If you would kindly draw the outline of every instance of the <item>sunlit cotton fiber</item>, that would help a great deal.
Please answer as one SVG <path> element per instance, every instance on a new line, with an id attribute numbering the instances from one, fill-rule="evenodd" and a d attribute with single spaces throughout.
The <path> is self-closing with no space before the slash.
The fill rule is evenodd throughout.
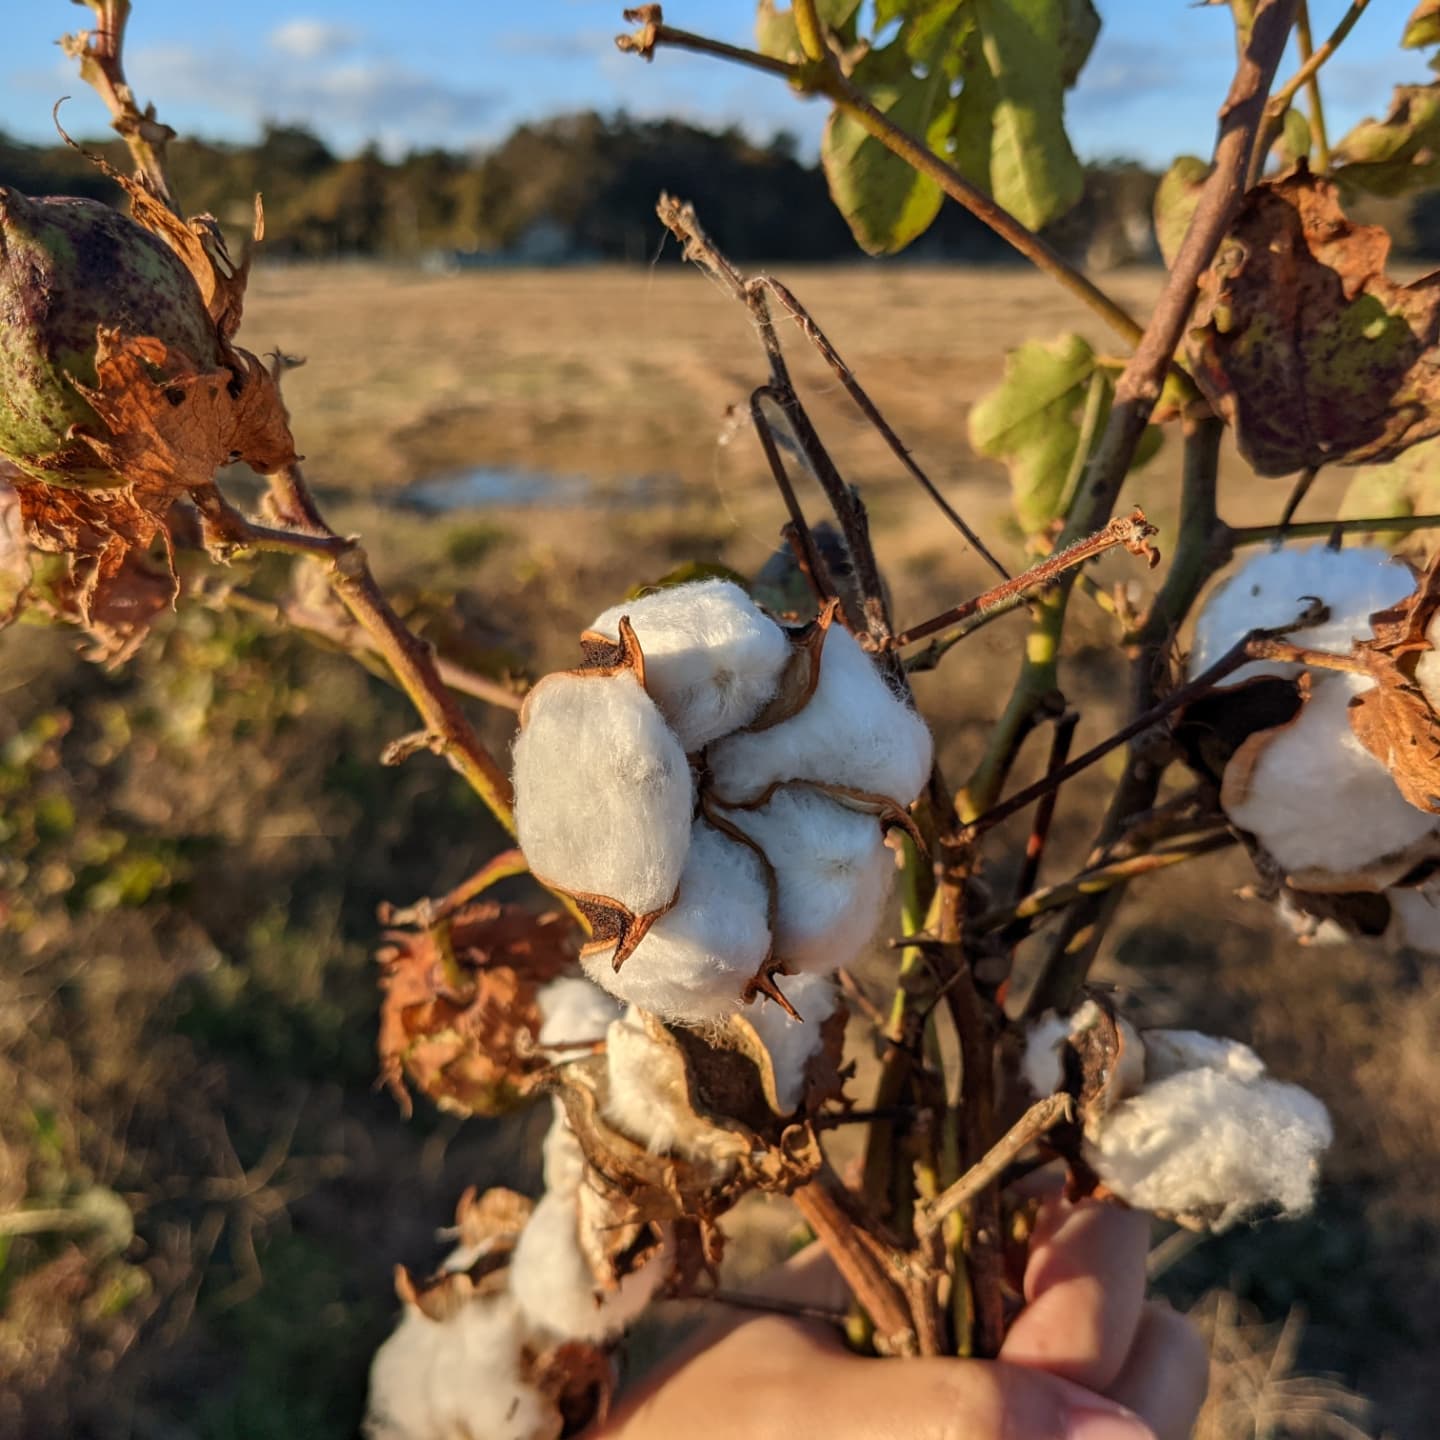
<path id="1" fill-rule="evenodd" d="M 514 752 L 516 819 L 521 846 L 534 873 L 567 890 L 612 898 L 638 915 L 662 909 L 673 898 L 687 854 L 693 806 L 693 782 L 684 751 L 633 674 L 623 670 L 605 678 L 559 673 L 544 678 L 527 697 Z"/>
<path id="2" fill-rule="evenodd" d="M 1407 803 L 1384 766 L 1361 744 L 1350 724 L 1347 710 L 1351 697 L 1373 684 L 1363 676 L 1336 673 L 1314 676 L 1312 695 L 1293 723 L 1269 737 L 1243 788 L 1235 784 L 1228 769 L 1221 799 L 1232 822 L 1251 833 L 1288 873 L 1319 870 L 1342 876 L 1404 849 L 1434 828 L 1436 818 Z"/>
<path id="3" fill-rule="evenodd" d="M 618 639 L 620 618 L 628 616 L 644 657 L 646 686 L 687 752 L 695 752 L 713 740 L 751 722 L 775 694 L 791 650 L 786 633 L 756 606 L 738 585 L 719 579 L 669 587 L 605 610 L 589 629 L 613 640 Z"/>
<path id="4" fill-rule="evenodd" d="M 777 1099 L 782 1113 L 794 1112 L 804 1097 L 807 1066 L 822 1044 L 822 1026 L 835 1010 L 838 994 L 835 984 L 827 978 L 813 974 L 780 977 L 778 982 L 788 1000 L 801 1017 L 798 1022 L 773 1000 L 761 996 L 745 1014 L 769 1053 L 774 1073 Z"/>
<path id="5" fill-rule="evenodd" d="M 551 982 L 537 990 L 537 1000 L 542 1020 L 537 1042 L 540 1049 L 551 1053 L 551 1058 L 559 1062 L 583 1053 L 583 1048 L 603 1039 L 607 1026 L 621 1014 L 618 1002 L 587 978 L 566 976 Z"/>
<path id="6" fill-rule="evenodd" d="M 414 1306 L 408 1306 L 399 1326 L 375 1355 L 371 1368 L 368 1408 L 364 1431 L 369 1440 L 553 1440 L 561 1434 L 562 1420 L 557 1408 L 521 1375 L 521 1348 L 526 1335 L 516 1304 L 508 1294 L 471 1299 L 444 1321 L 431 1319 Z"/>
<path id="7" fill-rule="evenodd" d="M 665 1277 L 668 1267 L 668 1245 L 638 1269 L 621 1279 L 616 1289 L 604 1290 L 598 1286 L 579 1246 L 576 1196 L 552 1191 L 538 1201 L 513 1254 L 509 1272 L 510 1291 L 527 1323 L 551 1339 L 602 1342 L 618 1336 L 642 1313 Z"/>
<path id="8" fill-rule="evenodd" d="M 1253 1053 L 1238 1046 L 1239 1057 L 1222 1043 L 1216 1053 L 1217 1067 L 1183 1068 L 1146 1083 L 1142 1090 L 1107 1111 L 1084 1143 L 1084 1157 L 1110 1191 L 1135 1207 L 1173 1216 L 1192 1226 L 1220 1231 L 1246 1219 L 1257 1219 L 1273 1213 L 1296 1216 L 1312 1205 L 1320 1153 L 1332 1140 L 1332 1126 L 1323 1104 L 1303 1089 L 1268 1078 Z"/>
<path id="9" fill-rule="evenodd" d="M 1372 638 L 1369 616 L 1406 598 L 1416 588 L 1412 571 L 1383 550 L 1372 548 L 1331 549 L 1325 546 L 1287 546 L 1258 553 L 1212 593 L 1198 619 L 1188 667 L 1192 678 L 1214 664 L 1252 629 L 1281 627 L 1294 621 L 1316 597 L 1330 609 L 1328 621 L 1286 634 L 1286 641 L 1306 648 L 1348 655 L 1353 641 Z M 1263 673 L 1295 673 L 1296 666 L 1256 661 L 1236 671 L 1222 683 L 1229 684 Z"/>
<path id="10" fill-rule="evenodd" d="M 1105 1014 L 1093 1000 L 1086 1000 L 1069 1016 L 1048 1012 L 1030 1025 L 1025 1032 L 1025 1045 L 1021 1058 L 1021 1076 L 1036 1097 L 1045 1097 L 1064 1089 L 1066 1079 L 1064 1066 L 1066 1042 L 1096 1025 L 1107 1023 Z M 1119 1031 L 1121 1043 L 1117 1074 L 1113 1078 L 1114 1093 L 1118 1094 L 1139 1088 L 1145 1077 L 1145 1047 L 1133 1026 L 1121 1016 L 1113 1019 Z"/>
<path id="11" fill-rule="evenodd" d="M 683 1056 L 675 1046 L 653 1035 L 644 1013 L 633 1007 L 608 1030 L 606 1051 L 608 1090 L 604 1116 L 613 1127 L 657 1155 L 677 1155 L 691 1163 L 709 1165 L 718 1180 L 728 1175 L 748 1143 L 737 1133 L 711 1124 L 696 1115 L 688 1097 Z"/>
<path id="12" fill-rule="evenodd" d="M 777 884 L 776 957 L 790 969 L 828 973 L 853 961 L 874 937 L 896 874 L 895 855 L 885 844 L 882 827 L 875 816 L 848 808 L 818 791 L 799 785 L 781 788 L 758 810 L 727 810 L 724 817 L 759 844 L 774 870 Z"/>
<path id="13" fill-rule="evenodd" d="M 761 860 L 749 847 L 720 833 L 703 819 L 696 822 L 676 904 L 656 922 L 617 973 L 613 968 L 613 950 L 598 951 L 581 958 L 586 974 L 612 994 L 669 1020 L 694 1023 L 721 1018 L 741 1006 L 748 983 L 757 975 L 770 952 L 769 890 Z"/>
<path id="14" fill-rule="evenodd" d="M 791 717 L 767 729 L 732 735 L 714 744 L 708 753 L 717 798 L 729 804 L 751 803 L 775 782 L 808 780 L 881 796 L 904 808 L 916 799 L 930 774 L 932 739 L 922 719 L 890 690 L 873 663 L 849 632 L 833 624 L 826 635 L 820 659 L 818 684 L 808 703 Z"/>

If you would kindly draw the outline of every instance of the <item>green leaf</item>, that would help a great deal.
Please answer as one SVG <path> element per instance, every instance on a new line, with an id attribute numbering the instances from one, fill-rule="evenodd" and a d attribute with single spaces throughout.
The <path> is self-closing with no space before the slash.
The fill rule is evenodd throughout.
<path id="1" fill-rule="evenodd" d="M 968 424 L 970 441 L 976 452 L 1004 461 L 1010 472 L 1014 507 L 1026 534 L 1043 530 L 1056 515 L 1080 438 L 1079 419 L 1092 375 L 1096 373 L 1096 356 L 1088 342 L 1072 333 L 1050 343 L 1029 341 L 1007 355 L 1003 382 L 973 407 Z"/>
<path id="2" fill-rule="evenodd" d="M 1304 113 L 1293 105 L 1287 108 L 1283 122 L 1282 142 L 1284 152 L 1288 160 L 1292 163 L 1309 157 L 1312 145 L 1312 140 L 1310 123 Z"/>
<path id="3" fill-rule="evenodd" d="M 870 254 L 894 253 L 907 245 L 931 225 L 944 199 L 939 184 L 917 172 L 838 108 L 828 118 L 822 142 L 822 161 L 833 201 L 844 215 L 859 245 Z M 873 105 L 898 125 L 935 147 L 938 140 L 943 143 L 949 99 L 942 68 L 936 65 L 925 80 L 916 80 L 911 72 L 904 38 L 898 37 L 891 45 L 862 57 L 851 77 L 867 94 Z"/>
<path id="4" fill-rule="evenodd" d="M 1039 229 L 1078 202 L 1083 191 L 1083 173 L 1063 127 L 1064 93 L 1088 55 L 1099 24 L 1089 0 L 971 0 L 977 31 L 966 49 L 961 92 L 955 104 L 953 122 L 954 162 L 959 170 L 1031 229 Z"/>
<path id="5" fill-rule="evenodd" d="M 1210 166 L 1201 158 L 1186 155 L 1174 161 L 1158 186 L 1154 202 L 1154 219 L 1157 241 L 1167 267 L 1172 265 L 1187 232 L 1203 186 L 1210 173 Z"/>
<path id="6" fill-rule="evenodd" d="M 758 0 L 755 29 L 757 48 L 765 55 L 795 63 L 805 58 L 796 29 L 792 9 L 777 9 L 772 0 Z M 826 29 L 836 34 L 844 45 L 854 44 L 856 38 L 855 21 L 861 0 L 816 0 L 819 17 Z"/>
<path id="7" fill-rule="evenodd" d="M 1421 0 L 1408 20 L 1400 44 L 1406 48 L 1420 48 L 1432 45 L 1440 45 L 1440 0 Z"/>
<path id="8" fill-rule="evenodd" d="M 1436 158 L 1440 140 L 1440 81 L 1427 85 L 1397 86 L 1393 92 L 1391 108 L 1384 121 L 1366 119 L 1349 132 L 1336 146 L 1334 178 L 1345 187 L 1393 197 L 1440 183 L 1440 158 Z"/>

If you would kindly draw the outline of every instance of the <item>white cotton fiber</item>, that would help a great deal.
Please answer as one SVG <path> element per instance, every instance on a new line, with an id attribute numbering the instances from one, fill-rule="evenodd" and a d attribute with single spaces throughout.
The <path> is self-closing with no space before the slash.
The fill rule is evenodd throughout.
<path id="1" fill-rule="evenodd" d="M 769 801 L 759 809 L 724 811 L 725 818 L 757 843 L 774 869 L 777 885 L 775 956 L 790 970 L 829 973 L 852 962 L 870 943 L 879 925 L 896 874 L 895 855 L 885 844 L 882 826 L 875 816 L 854 810 L 805 785 L 777 789 Z"/>
<path id="2" fill-rule="evenodd" d="M 544 678 L 527 697 L 514 750 L 516 817 L 520 846 L 536 875 L 566 890 L 610 897 L 640 916 L 663 908 L 673 897 L 685 859 L 693 807 L 693 781 L 683 749 L 633 674 L 624 670 L 608 677 L 584 677 L 562 672 Z"/>
<path id="3" fill-rule="evenodd" d="M 646 686 L 688 754 L 716 739 L 751 722 L 774 696 L 790 654 L 790 643 L 784 631 L 761 611 L 737 584 L 717 579 L 665 588 L 605 610 L 589 628 L 596 633 L 618 641 L 620 620 L 628 616 L 645 659 Z"/>
<path id="4" fill-rule="evenodd" d="M 1214 664 L 1253 628 L 1276 628 L 1293 622 L 1316 597 L 1330 608 L 1329 620 L 1286 636 L 1287 640 L 1302 647 L 1348 655 L 1354 640 L 1371 638 L 1369 615 L 1404 600 L 1416 587 L 1412 571 L 1379 548 L 1332 549 L 1323 546 L 1286 546 L 1257 553 L 1211 595 L 1198 619 L 1188 667 L 1192 678 Z M 1294 673 L 1296 666 L 1257 661 L 1232 673 L 1223 683 L 1233 684 L 1256 675 Z"/>
<path id="5" fill-rule="evenodd" d="M 521 1376 L 521 1348 L 527 1337 L 515 1303 L 508 1294 L 472 1298 L 445 1321 L 431 1320 L 415 1306 L 408 1306 L 399 1326 L 377 1352 L 372 1363 L 365 1432 L 369 1440 L 553 1440 L 561 1434 L 562 1418 L 557 1408 Z"/>
<path id="6" fill-rule="evenodd" d="M 552 1051 L 552 1058 L 561 1062 L 582 1053 L 578 1048 L 603 1040 L 607 1026 L 620 1015 L 620 1006 L 612 997 L 589 980 L 582 977 L 562 977 L 540 988 L 537 993 L 537 1001 L 543 1021 L 536 1041 L 541 1051 Z"/>
<path id="7" fill-rule="evenodd" d="M 696 821 L 675 906 L 658 920 L 616 973 L 613 968 L 613 948 L 582 956 L 582 966 L 591 979 L 617 997 L 673 1021 L 696 1023 L 722 1018 L 742 1005 L 745 990 L 770 955 L 769 892 L 762 862 L 748 846 L 727 837 L 703 820 Z"/>
<path id="8" fill-rule="evenodd" d="M 1146 1085 L 1141 1092 L 1110 1109 L 1085 1143 L 1084 1156 L 1106 1186 L 1134 1207 L 1174 1216 L 1189 1224 L 1221 1231 L 1246 1218 L 1258 1218 L 1275 1211 L 1294 1217 L 1312 1205 L 1320 1152 L 1332 1141 L 1332 1127 L 1322 1102 L 1298 1087 L 1259 1076 L 1245 1079 L 1233 1064 L 1224 1069 L 1185 1069 Z"/>
<path id="9" fill-rule="evenodd" d="M 1257 1080 L 1266 1073 L 1264 1062 L 1250 1046 L 1226 1037 L 1215 1037 L 1193 1030 L 1153 1029 L 1143 1033 L 1144 1083 L 1150 1084 L 1187 1070 L 1207 1069 L 1225 1074 L 1245 1083 Z"/>
<path id="10" fill-rule="evenodd" d="M 1230 820 L 1253 834 L 1287 873 L 1322 870 L 1341 875 L 1361 869 L 1412 844 L 1434 827 L 1436 818 L 1407 803 L 1382 764 L 1360 743 L 1349 723 L 1347 708 L 1351 697 L 1374 683 L 1362 676 L 1338 673 L 1313 676 L 1313 692 L 1295 722 L 1271 736 L 1254 766 L 1247 787 L 1237 784 L 1229 768 L 1221 799 Z"/>
<path id="11" fill-rule="evenodd" d="M 1036 1097 L 1043 1098 L 1061 1090 L 1065 1086 L 1064 1055 L 1066 1042 L 1107 1021 L 1106 1014 L 1094 1000 L 1085 1000 L 1069 1016 L 1047 1012 L 1027 1028 L 1020 1066 L 1021 1077 Z M 1107 1093 L 1112 1099 L 1136 1091 L 1143 1085 L 1146 1073 L 1146 1045 L 1129 1021 L 1119 1016 L 1113 1016 L 1120 1038 L 1118 1073 L 1107 1078 Z"/>
<path id="12" fill-rule="evenodd" d="M 542 1171 L 546 1191 L 573 1194 L 582 1181 L 585 1159 L 582 1146 L 568 1123 L 564 1106 L 558 1096 L 552 1099 L 552 1121 L 542 1145 Z"/>
<path id="13" fill-rule="evenodd" d="M 1392 916 L 1385 938 L 1425 953 L 1440 955 L 1440 888 L 1433 884 L 1418 888 L 1392 888 L 1385 893 L 1391 904 Z"/>
<path id="14" fill-rule="evenodd" d="M 819 1050 L 822 1040 L 822 1027 L 835 1010 L 838 998 L 837 986 L 827 978 L 813 973 L 781 978 L 781 988 L 801 1019 L 796 1021 L 777 1003 L 762 996 L 745 1012 L 745 1017 L 755 1030 L 770 1056 L 774 1073 L 777 1099 L 782 1113 L 793 1112 L 804 1097 L 806 1071 L 809 1061 Z"/>
<path id="15" fill-rule="evenodd" d="M 821 654 L 818 684 L 808 703 L 795 715 L 768 729 L 733 735 L 712 745 L 708 754 L 716 798 L 727 804 L 750 804 L 776 782 L 803 780 L 839 786 L 886 798 L 904 808 L 913 802 L 923 789 L 931 768 L 932 747 L 930 733 L 918 715 L 891 692 L 874 664 L 849 632 L 833 624 L 826 635 Z"/>
<path id="16" fill-rule="evenodd" d="M 713 1125 L 697 1117 L 689 1103 L 683 1056 L 677 1048 L 652 1034 L 650 1027 L 658 1022 L 633 1006 L 608 1031 L 606 1048 L 608 1092 L 605 1115 L 608 1122 L 635 1142 L 660 1155 L 677 1155 L 694 1164 L 711 1166 L 717 1181 L 727 1177 L 749 1144 L 740 1134 Z"/>
<path id="17" fill-rule="evenodd" d="M 620 1334 L 644 1311 L 670 1268 L 668 1244 L 610 1291 L 599 1287 L 579 1246 L 576 1196 L 552 1191 L 539 1200 L 512 1256 L 509 1277 L 511 1295 L 528 1324 L 555 1340 L 581 1340 L 599 1344 Z"/>

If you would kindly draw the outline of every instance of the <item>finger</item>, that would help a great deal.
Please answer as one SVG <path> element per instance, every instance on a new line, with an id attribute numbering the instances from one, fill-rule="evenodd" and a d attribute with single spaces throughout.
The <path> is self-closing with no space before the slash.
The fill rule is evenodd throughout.
<path id="1" fill-rule="evenodd" d="M 1044 1370 L 1098 1391 L 1106 1390 L 1120 1372 L 1135 1336 L 1144 1300 L 1148 1219 L 1142 1214 L 1091 1200 L 1074 1205 L 1057 1202 L 1043 1209 L 1025 1272 L 1024 1287 L 1027 1304 L 1014 1322 L 1001 1348 L 1001 1358 L 1011 1363 Z"/>
<path id="2" fill-rule="evenodd" d="M 1203 1403 L 1208 1385 L 1209 1353 L 1200 1332 L 1188 1319 L 1162 1304 L 1151 1302 L 1144 1307 L 1133 1346 L 1117 1379 L 1109 1386 L 1108 1394 L 1144 1418 L 1159 1440 L 1187 1440 Z"/>
<path id="3" fill-rule="evenodd" d="M 747 1325 L 642 1396 L 633 1397 L 601 1433 L 605 1440 L 644 1440 L 671 1433 L 684 1433 L 692 1440 L 718 1440 L 736 1435 L 783 1436 L 785 1440 L 835 1440 L 836 1436 L 863 1436 L 865 1440 L 1131 1440 L 1156 1440 L 1143 1421 L 1118 1403 L 1045 1374 L 1003 1364 L 954 1360 L 866 1360 L 812 1339 L 808 1332 L 786 1320 L 764 1319 Z"/>

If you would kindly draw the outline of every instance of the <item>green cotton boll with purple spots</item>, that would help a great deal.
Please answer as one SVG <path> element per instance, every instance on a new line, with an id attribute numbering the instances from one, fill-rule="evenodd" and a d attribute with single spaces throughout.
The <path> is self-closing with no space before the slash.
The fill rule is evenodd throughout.
<path id="1" fill-rule="evenodd" d="M 0 186 L 0 454 L 30 477 L 61 486 L 104 487 L 120 483 L 72 433 L 72 426 L 101 431 L 100 421 L 75 384 L 94 388 L 97 328 L 115 328 L 128 335 L 154 336 L 203 367 L 219 364 L 219 341 L 196 284 L 185 264 L 164 242 L 127 217 L 97 201 L 68 197 L 32 199 Z"/>

